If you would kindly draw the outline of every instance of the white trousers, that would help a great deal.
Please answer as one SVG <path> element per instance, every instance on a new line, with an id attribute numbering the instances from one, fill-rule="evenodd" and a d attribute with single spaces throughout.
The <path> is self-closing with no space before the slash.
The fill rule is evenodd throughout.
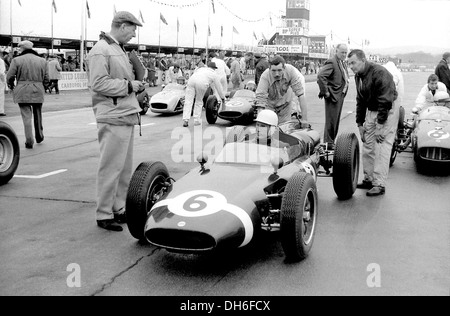
<path id="1" fill-rule="evenodd" d="M 370 181 L 375 186 L 386 187 L 386 184 L 389 172 L 390 164 L 390 158 L 393 144 L 395 139 L 395 135 L 398 125 L 398 111 L 392 109 L 389 113 L 388 119 L 384 127 L 384 131 L 385 139 L 382 143 L 378 143 L 375 136 L 378 113 L 377 111 L 367 111 L 366 120 L 364 126 L 366 130 L 365 137 L 366 141 L 363 146 L 363 161 L 364 177 L 366 181 Z"/>
<path id="2" fill-rule="evenodd" d="M 189 121 L 191 116 L 192 108 L 194 105 L 194 111 L 193 115 L 196 122 L 201 122 L 201 117 L 203 105 L 203 99 L 206 93 L 208 86 L 203 83 L 198 83 L 192 82 L 194 83 L 189 83 L 186 89 L 185 102 L 183 113 L 183 120 Z M 195 104 L 193 103 L 195 99 Z"/>
<path id="3" fill-rule="evenodd" d="M 132 175 L 134 131 L 135 126 L 118 126 L 98 123 L 98 139 L 100 146 L 100 158 L 97 182 L 97 201 L 96 220 L 102 220 L 113 219 L 115 214 L 119 214 L 124 212 L 127 194 L 129 185 Z"/>

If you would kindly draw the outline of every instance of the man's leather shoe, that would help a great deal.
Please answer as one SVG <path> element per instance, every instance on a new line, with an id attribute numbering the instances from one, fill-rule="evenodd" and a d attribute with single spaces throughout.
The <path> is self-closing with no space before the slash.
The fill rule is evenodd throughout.
<path id="1" fill-rule="evenodd" d="M 184 121 L 183 126 L 184 127 L 188 127 L 189 125 L 188 121 Z"/>
<path id="2" fill-rule="evenodd" d="M 363 180 L 361 184 L 360 182 L 357 186 L 358 189 L 365 189 L 370 190 L 374 187 L 372 183 L 372 182 L 365 180 Z"/>
<path id="3" fill-rule="evenodd" d="M 26 143 L 25 144 L 26 149 L 33 149 L 33 145 L 30 145 Z"/>
<path id="4" fill-rule="evenodd" d="M 125 224 L 127 223 L 127 219 L 125 211 L 124 213 L 120 214 L 114 214 L 114 221 L 119 224 Z"/>
<path id="5" fill-rule="evenodd" d="M 6 116 L 6 114 L 4 113 L 0 113 L 0 116 Z"/>
<path id="6" fill-rule="evenodd" d="M 367 191 L 367 196 L 371 197 L 380 196 L 385 194 L 385 188 L 383 187 L 375 186 L 377 187 L 373 187 L 368 193 Z"/>
<path id="7" fill-rule="evenodd" d="M 97 220 L 97 225 L 101 228 L 111 231 L 119 232 L 123 231 L 123 229 L 122 227 L 117 225 L 114 220 Z"/>
<path id="8" fill-rule="evenodd" d="M 43 139 L 36 139 L 36 142 L 39 144 L 43 142 L 44 141 L 44 137 L 41 138 Z"/>

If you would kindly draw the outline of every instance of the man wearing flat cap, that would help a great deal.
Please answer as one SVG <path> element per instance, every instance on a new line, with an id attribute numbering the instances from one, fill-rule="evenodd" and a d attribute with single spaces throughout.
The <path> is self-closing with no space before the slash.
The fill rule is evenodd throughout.
<path id="1" fill-rule="evenodd" d="M 100 146 L 100 159 L 97 180 L 97 206 L 96 213 L 97 225 L 104 229 L 114 231 L 123 231 L 122 226 L 116 225 L 126 223 L 125 203 L 132 172 L 134 135 L 135 125 L 140 125 L 140 119 L 139 114 L 141 110 L 135 93 L 144 88 L 142 82 L 136 80 L 132 65 L 123 46 L 136 36 L 136 28 L 142 25 L 136 17 L 127 11 L 119 11 L 113 18 L 110 33 L 101 33 L 99 42 L 91 50 L 87 59 L 89 86 L 92 96 L 93 110 L 97 121 L 98 139 Z"/>
<path id="2" fill-rule="evenodd" d="M 19 56 L 13 59 L 7 74 L 7 82 L 9 87 L 13 92 L 14 102 L 19 105 L 24 126 L 26 140 L 25 147 L 32 150 L 34 143 L 32 119 L 34 120 L 34 124 L 35 138 L 37 143 L 41 143 L 44 139 L 42 117 L 42 106 L 44 102 L 44 82 L 48 83 L 49 79 L 46 60 L 40 57 L 37 52 L 33 50 L 33 43 L 29 41 L 23 41 L 18 44 L 19 50 Z M 17 80 L 17 86 L 14 85 Z"/>

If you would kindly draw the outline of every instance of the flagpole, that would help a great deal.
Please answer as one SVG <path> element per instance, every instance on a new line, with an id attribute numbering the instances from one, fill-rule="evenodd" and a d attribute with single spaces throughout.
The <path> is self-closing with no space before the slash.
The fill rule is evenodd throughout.
<path id="1" fill-rule="evenodd" d="M 195 26 L 196 28 L 195 24 L 195 20 L 194 19 L 193 34 L 193 49 L 192 58 L 192 62 L 194 62 L 194 58 L 195 52 L 194 54 L 195 48 Z"/>
<path id="2" fill-rule="evenodd" d="M 207 1 L 208 5 L 208 23 L 207 34 L 206 51 L 206 60 L 208 60 L 209 50 L 209 39 L 210 23 L 210 10 L 211 10 L 209 1 Z"/>
<path id="3" fill-rule="evenodd" d="M 86 11 L 87 0 L 82 0 L 81 3 L 82 6 L 81 11 L 81 33 L 80 52 L 80 63 L 81 71 L 83 71 L 84 59 L 84 43 L 86 36 L 87 33 L 86 28 Z"/>
<path id="4" fill-rule="evenodd" d="M 13 46 L 14 48 L 13 43 L 13 23 L 12 6 L 12 0 L 10 0 L 10 24 L 11 40 L 11 56 L 13 56 Z"/>
<path id="5" fill-rule="evenodd" d="M 51 12 L 51 55 L 53 55 L 54 45 L 53 45 L 54 40 L 53 37 L 54 39 L 53 27 L 54 19 L 53 10 L 54 10 L 53 6 L 53 2 L 52 1 Z"/>
<path id="6" fill-rule="evenodd" d="M 177 17 L 177 57 L 178 59 L 179 44 L 179 17 Z"/>
<path id="7" fill-rule="evenodd" d="M 159 44 L 158 53 L 158 57 L 160 57 L 161 45 L 161 13 L 160 11 L 159 27 Z"/>

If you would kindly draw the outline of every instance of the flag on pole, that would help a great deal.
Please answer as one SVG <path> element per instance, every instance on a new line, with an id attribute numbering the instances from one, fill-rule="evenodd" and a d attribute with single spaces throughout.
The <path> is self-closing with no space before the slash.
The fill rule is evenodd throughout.
<path id="1" fill-rule="evenodd" d="M 22 6 L 21 2 L 22 1 L 18 0 L 19 5 Z"/>
<path id="2" fill-rule="evenodd" d="M 221 27 L 221 37 L 223 37 L 223 24 Z"/>
<path id="3" fill-rule="evenodd" d="M 197 33 L 197 28 L 195 20 L 194 21 L 194 29 L 196 35 Z"/>
<path id="4" fill-rule="evenodd" d="M 253 37 L 254 35 L 255 40 L 258 40 L 256 35 L 254 31 L 253 33 Z"/>
<path id="5" fill-rule="evenodd" d="M 90 20 L 91 17 L 90 9 L 88 1 L 86 1 L 87 15 Z"/>
<path id="6" fill-rule="evenodd" d="M 237 34 L 239 34 L 239 33 L 235 27 L 233 25 L 233 32 Z"/>
<path id="7" fill-rule="evenodd" d="M 56 13 L 57 13 L 57 9 L 56 5 L 55 0 L 53 0 L 52 3 L 53 8 L 55 12 Z"/>
<path id="8" fill-rule="evenodd" d="M 142 23 L 145 23 L 141 10 L 139 10 L 140 16 L 140 20 L 141 18 Z"/>
<path id="9" fill-rule="evenodd" d="M 350 46 L 350 38 L 348 36 L 348 43 Z"/>
<path id="10" fill-rule="evenodd" d="M 208 36 L 211 36 L 211 30 L 209 26 L 208 27 Z"/>
<path id="11" fill-rule="evenodd" d="M 168 23 L 162 14 L 161 12 L 160 15 L 160 19 L 164 24 L 168 25 Z"/>
<path id="12" fill-rule="evenodd" d="M 213 14 L 215 14 L 215 7 L 214 0 L 211 0 L 213 10 Z"/>

